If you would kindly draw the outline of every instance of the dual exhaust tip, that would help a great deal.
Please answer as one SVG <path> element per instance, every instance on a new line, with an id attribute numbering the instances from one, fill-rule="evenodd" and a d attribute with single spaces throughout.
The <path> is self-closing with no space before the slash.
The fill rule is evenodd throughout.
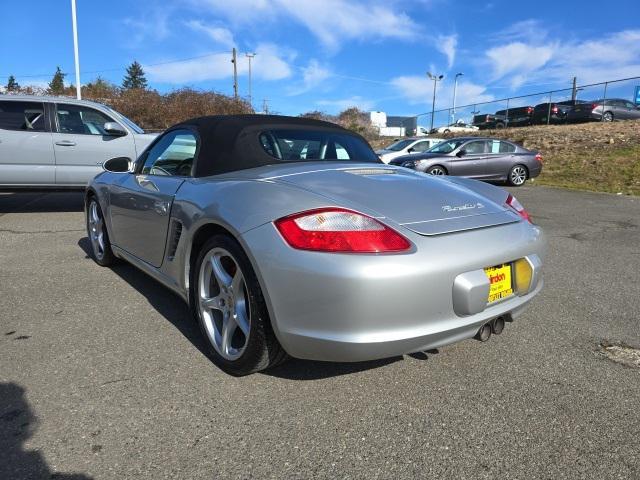
<path id="1" fill-rule="evenodd" d="M 500 335 L 503 331 L 505 327 L 505 318 L 501 316 L 496 318 L 491 321 L 486 323 L 480 327 L 474 338 L 482 342 L 488 341 L 492 334 Z"/>

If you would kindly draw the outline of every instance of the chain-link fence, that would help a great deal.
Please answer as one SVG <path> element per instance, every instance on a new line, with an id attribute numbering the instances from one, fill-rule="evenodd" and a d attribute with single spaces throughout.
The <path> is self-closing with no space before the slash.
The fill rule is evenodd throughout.
<path id="1" fill-rule="evenodd" d="M 431 124 L 436 128 L 450 125 L 457 122 L 489 127 L 505 127 L 535 124 L 567 123 L 579 120 L 581 117 L 567 113 L 580 104 L 602 103 L 613 106 L 616 100 L 624 100 L 640 107 L 640 76 L 565 88 L 457 106 L 452 105 L 448 108 L 425 112 L 415 115 L 418 125 L 430 128 Z M 610 120 L 601 115 L 600 118 L 591 118 L 597 120 Z M 640 119 L 640 109 L 634 117 Z"/>

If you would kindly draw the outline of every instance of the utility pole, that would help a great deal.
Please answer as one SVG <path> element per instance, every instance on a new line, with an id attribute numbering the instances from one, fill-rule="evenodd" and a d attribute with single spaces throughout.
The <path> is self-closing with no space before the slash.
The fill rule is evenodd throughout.
<path id="1" fill-rule="evenodd" d="M 575 76 L 573 77 L 572 88 L 572 102 L 576 102 L 575 101 L 577 97 L 577 77 Z"/>
<path id="2" fill-rule="evenodd" d="M 76 0 L 71 0 L 72 22 L 74 45 L 75 73 L 76 83 L 76 91 L 77 99 L 81 99 L 80 69 L 79 62 L 79 58 L 78 39 L 77 30 L 76 7 Z"/>
<path id="3" fill-rule="evenodd" d="M 435 107 L 436 89 L 437 82 L 442 80 L 444 77 L 444 75 L 435 75 L 430 72 L 427 72 L 427 76 L 434 82 L 433 94 L 432 103 L 431 122 L 430 127 L 430 133 L 433 128 L 434 120 Z"/>
<path id="4" fill-rule="evenodd" d="M 268 100 L 269 99 L 265 98 L 263 100 L 263 104 L 262 111 L 263 109 L 263 114 L 267 114 L 269 113 L 268 106 Z"/>
<path id="5" fill-rule="evenodd" d="M 251 107 L 253 108 L 252 97 L 252 61 L 256 54 L 254 53 L 246 53 L 245 55 L 248 59 L 248 64 L 249 86 L 249 102 Z"/>
<path id="6" fill-rule="evenodd" d="M 451 119 L 451 124 L 455 123 L 456 109 L 456 95 L 457 89 L 458 77 L 465 75 L 462 73 L 457 73 L 455 76 L 454 82 L 453 101 L 453 109 Z"/>
<path id="7" fill-rule="evenodd" d="M 238 91 L 237 70 L 237 52 L 235 46 L 232 50 L 232 59 L 231 61 L 233 65 L 233 81 L 234 99 L 236 99 L 237 101 L 238 95 Z"/>

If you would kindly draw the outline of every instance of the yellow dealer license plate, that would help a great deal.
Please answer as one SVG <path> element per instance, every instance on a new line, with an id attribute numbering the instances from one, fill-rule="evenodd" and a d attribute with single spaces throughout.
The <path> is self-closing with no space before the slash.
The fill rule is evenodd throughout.
<path id="1" fill-rule="evenodd" d="M 510 263 L 502 265 L 486 268 L 484 269 L 490 283 L 490 289 L 488 299 L 488 303 L 503 299 L 513 294 L 512 279 L 512 272 Z"/>

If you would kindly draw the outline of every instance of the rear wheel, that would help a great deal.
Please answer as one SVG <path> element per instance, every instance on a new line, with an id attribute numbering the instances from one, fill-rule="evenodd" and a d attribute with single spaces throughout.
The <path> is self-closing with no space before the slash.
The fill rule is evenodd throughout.
<path id="1" fill-rule="evenodd" d="M 87 234 L 90 241 L 94 260 L 101 266 L 109 266 L 113 264 L 115 260 L 111 247 L 102 211 L 98 202 L 95 196 L 91 196 L 88 203 L 86 221 Z"/>
<path id="2" fill-rule="evenodd" d="M 614 120 L 614 116 L 612 112 L 608 111 L 603 114 L 603 121 L 606 122 L 611 122 Z"/>
<path id="3" fill-rule="evenodd" d="M 508 183 L 513 186 L 519 186 L 523 185 L 526 181 L 528 177 L 528 172 L 527 168 L 523 165 L 516 165 L 511 168 L 508 177 Z"/>
<path id="4" fill-rule="evenodd" d="M 443 166 L 437 165 L 436 165 L 429 167 L 426 171 L 426 173 L 432 175 L 437 176 L 446 175 L 448 174 L 446 170 Z"/>
<path id="5" fill-rule="evenodd" d="M 223 370 L 237 376 L 245 375 L 269 368 L 283 362 L 288 357 L 278 342 L 272 329 L 262 292 L 252 267 L 246 255 L 238 243 L 232 238 L 226 235 L 214 235 L 202 248 L 192 271 L 191 292 L 191 304 L 194 315 L 207 342 L 207 352 L 212 360 Z"/>

